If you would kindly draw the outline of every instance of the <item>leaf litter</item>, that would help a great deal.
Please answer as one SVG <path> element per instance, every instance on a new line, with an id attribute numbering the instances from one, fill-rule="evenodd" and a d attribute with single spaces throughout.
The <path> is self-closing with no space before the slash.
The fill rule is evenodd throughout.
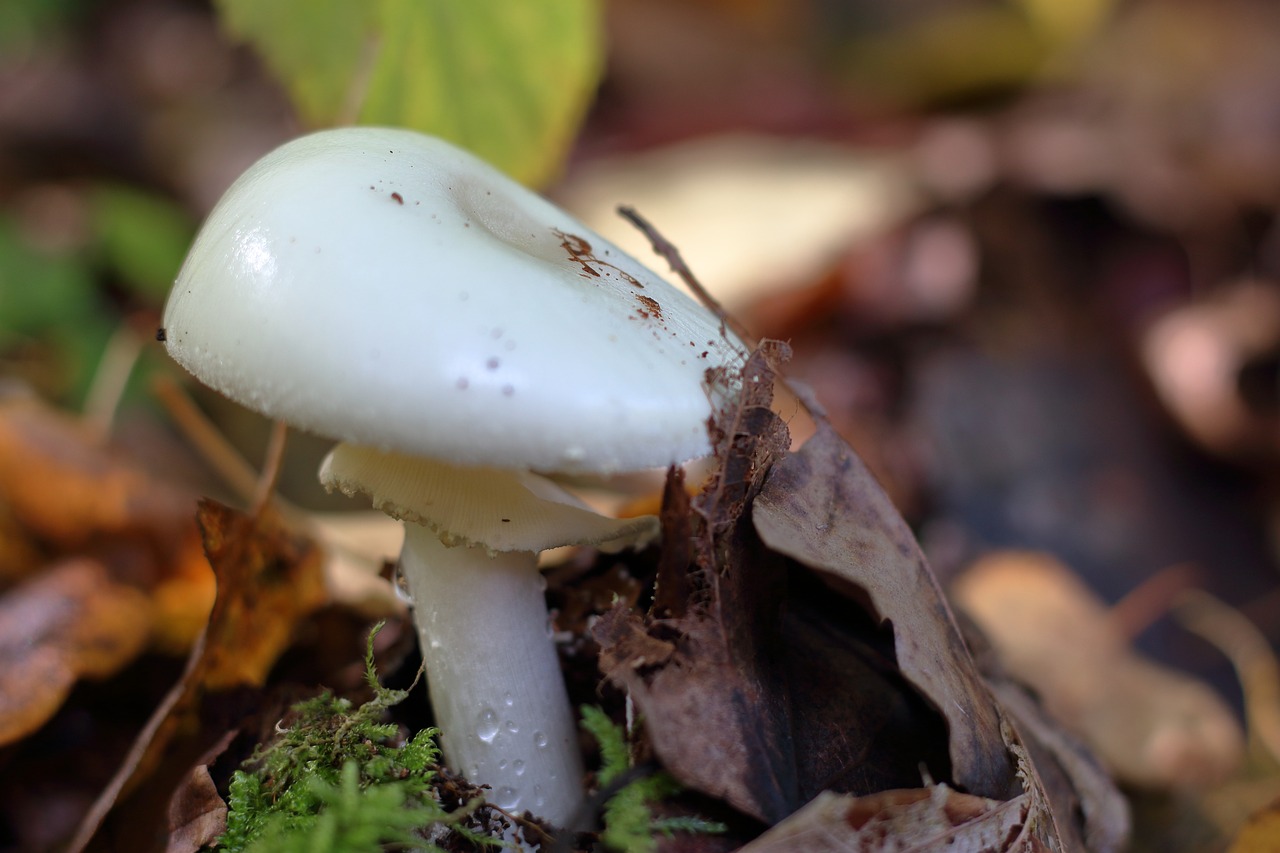
<path id="1" fill-rule="evenodd" d="M 787 428 L 771 408 L 777 366 L 787 353 L 785 343 L 763 342 L 735 379 L 743 391 L 736 405 L 712 418 L 717 467 L 700 494 L 688 502 L 676 475 L 669 477 L 663 513 L 664 549 L 649 614 L 617 606 L 595 622 L 601 671 L 635 703 L 655 755 L 676 780 L 775 828 L 743 850 L 1074 850 L 1119 850 L 1128 827 L 1123 799 L 1087 756 L 1059 744 L 1044 746 L 1037 732 L 1057 733 L 1048 720 L 1025 721 L 1003 711 L 971 655 L 944 597 L 908 528 L 865 466 L 819 414 L 817 433 L 796 452 L 788 452 Z"/>
<path id="2" fill-rule="evenodd" d="M 770 851 L 804 838 L 816 850 L 975 849 L 1118 849 L 1127 826 L 1122 800 L 1103 773 L 1027 699 L 975 661 L 908 529 L 859 459 L 817 413 L 817 433 L 796 452 L 772 403 L 778 367 L 788 355 L 786 344 L 765 341 L 752 352 L 740 374 L 714 373 L 709 379 L 741 394 L 708 422 L 716 449 L 715 471 L 692 498 L 678 469 L 669 472 L 661 514 L 663 534 L 648 613 L 638 612 L 635 584 L 616 572 L 603 588 L 624 590 L 616 605 L 592 619 L 593 604 L 573 618 L 599 646 L 599 672 L 624 693 L 643 723 L 641 748 L 704 808 L 723 803 L 740 813 L 728 836 L 660 839 L 658 849 Z M 319 550 L 270 514 L 245 516 L 207 500 L 200 505 L 199 528 L 219 589 L 212 613 L 179 682 L 156 709 L 113 779 L 86 816 L 70 850 L 130 847 L 159 832 L 180 849 L 194 849 L 213 835 L 225 818 L 209 768 L 251 718 L 277 660 L 294 643 L 294 631 L 326 601 Z M 141 531 L 141 542 L 174 539 L 173 527 L 94 521 L 83 529 Z M 62 533 L 38 524 L 33 549 L 48 550 Z M 163 495 L 167 511 L 141 517 L 171 517 L 173 496 L 142 480 L 141 491 Z"/>

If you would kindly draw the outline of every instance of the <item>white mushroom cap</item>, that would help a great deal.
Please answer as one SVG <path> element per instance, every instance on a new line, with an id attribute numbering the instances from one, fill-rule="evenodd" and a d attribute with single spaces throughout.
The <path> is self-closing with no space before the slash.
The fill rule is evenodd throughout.
<path id="1" fill-rule="evenodd" d="M 355 444 L 471 465 L 567 472 L 608 472 L 666 465 L 702 455 L 708 450 L 705 421 L 716 402 L 704 379 L 708 368 L 737 364 L 743 347 L 725 335 L 712 315 L 632 258 L 551 204 L 465 152 L 434 138 L 401 129 L 349 128 L 314 133 L 284 145 L 255 164 L 232 186 L 204 224 L 172 291 L 163 319 L 170 355 L 209 386 L 263 414 Z"/>

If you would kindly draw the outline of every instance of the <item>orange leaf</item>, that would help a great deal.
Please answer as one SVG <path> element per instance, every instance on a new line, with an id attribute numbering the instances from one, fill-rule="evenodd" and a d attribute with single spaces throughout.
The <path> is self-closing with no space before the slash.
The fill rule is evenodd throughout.
<path id="1" fill-rule="evenodd" d="M 218 590 L 205 639 L 202 678 L 205 687 L 216 690 L 238 685 L 261 686 L 275 661 L 288 645 L 297 621 L 326 602 L 321 551 L 310 541 L 292 533 L 271 516 L 254 519 L 206 498 L 200 502 L 197 519 L 204 538 L 205 550 L 217 578 Z"/>
<path id="2" fill-rule="evenodd" d="M 72 686 L 80 677 L 105 678 L 133 659 L 142 650 L 151 628 L 151 608 L 146 596 L 136 589 L 113 582 L 103 565 L 88 559 L 74 559 L 57 565 L 0 598 L 0 744 L 11 743 L 36 730 L 58 710 Z"/>
<path id="3" fill-rule="evenodd" d="M 40 538 L 67 552 L 102 536 L 137 536 L 167 547 L 188 526 L 190 500 L 186 493 L 158 480 L 111 449 L 102 446 L 95 433 L 74 418 L 57 411 L 30 397 L 17 396 L 0 399 L 0 496 L 21 523 Z"/>
<path id="4" fill-rule="evenodd" d="M 281 653 L 287 648 L 298 622 L 326 601 L 321 550 L 310 540 L 288 530 L 275 515 L 248 516 L 207 498 L 200 503 L 197 518 L 217 581 L 217 593 L 206 629 L 193 650 L 182 680 L 169 692 L 142 731 L 119 770 L 87 814 L 67 851 L 83 851 L 108 821 L 125 791 L 135 798 L 143 798 L 165 783 L 152 775 L 167 756 L 192 750 L 192 743 L 210 737 L 200 718 L 209 694 L 261 686 Z"/>

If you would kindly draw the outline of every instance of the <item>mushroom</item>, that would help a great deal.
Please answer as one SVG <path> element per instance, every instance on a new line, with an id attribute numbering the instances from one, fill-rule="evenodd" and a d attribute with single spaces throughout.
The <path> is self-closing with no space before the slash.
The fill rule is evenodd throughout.
<path id="1" fill-rule="evenodd" d="M 656 533 L 656 518 L 616 519 L 600 516 L 543 474 L 605 474 L 679 464 L 709 451 L 705 420 L 734 391 L 727 383 L 708 383 L 709 369 L 728 375 L 744 353 L 710 313 L 567 214 L 472 156 L 440 140 L 403 130 L 347 127 L 295 139 L 261 159 L 233 184 L 205 222 L 177 279 L 164 312 L 164 338 L 171 356 L 208 386 L 260 413 L 340 441 L 320 469 L 326 486 L 370 495 L 375 506 L 406 523 L 399 568 L 412 598 L 431 698 L 447 762 L 475 783 L 491 785 L 496 806 L 531 811 L 559 826 L 572 824 L 584 796 L 576 730 L 550 632 L 537 553 L 550 547 L 580 543 L 615 548 L 644 544 Z"/>

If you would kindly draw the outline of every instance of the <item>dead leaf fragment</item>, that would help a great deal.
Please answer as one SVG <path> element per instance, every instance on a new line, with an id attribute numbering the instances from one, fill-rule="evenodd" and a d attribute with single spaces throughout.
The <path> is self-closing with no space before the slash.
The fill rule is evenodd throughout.
<path id="1" fill-rule="evenodd" d="M 201 765 L 194 768 L 174 792 L 167 809 L 168 837 L 165 853 L 195 853 L 213 841 L 225 832 L 228 807 L 219 794 L 206 766 Z"/>
<path id="2" fill-rule="evenodd" d="M 1114 853 L 1126 849 L 1132 826 L 1128 802 L 1096 758 L 1075 738 L 1063 730 L 1024 689 L 1001 675 L 988 681 L 1008 718 L 1009 725 L 1018 742 L 1013 748 L 1016 754 L 1025 756 L 1019 767 L 1024 787 L 1037 790 L 1064 850 L 1084 849 L 1094 853 Z"/>
<path id="3" fill-rule="evenodd" d="M 757 350 L 742 371 L 739 404 L 717 416 L 711 428 L 719 466 L 693 504 L 692 515 L 663 511 L 664 533 L 672 540 L 693 541 L 692 568 L 668 560 L 660 568 L 659 589 L 687 588 L 684 600 L 664 595 L 646 620 L 619 607 L 598 621 L 592 634 L 601 646 L 600 670 L 631 697 L 643 718 L 655 757 L 685 786 L 717 798 L 768 824 L 777 823 L 827 788 L 861 794 L 920 785 L 922 766 L 937 779 L 950 776 L 946 731 L 940 717 L 901 676 L 894 661 L 891 636 L 872 622 L 856 600 L 833 594 L 787 558 L 764 547 L 753 530 L 748 509 L 772 462 L 787 451 L 786 429 L 768 405 L 773 382 L 769 356 L 783 353 L 779 347 Z M 1014 786 L 1008 771 L 1003 788 Z"/>
<path id="4" fill-rule="evenodd" d="M 1088 744 L 1116 776 L 1134 784 L 1168 789 L 1201 786 L 1224 779 L 1242 760 L 1244 741 L 1240 725 L 1222 700 L 1203 683 L 1139 656 L 1110 619 L 1105 604 L 1062 564 L 1044 554 L 1008 552 L 988 556 L 969 569 L 953 586 L 953 597 L 986 634 L 1008 674 L 1037 692 L 1049 713 Z"/>
<path id="5" fill-rule="evenodd" d="M 1239 832 L 1229 848 L 1227 853 L 1273 853 L 1280 848 L 1280 801 L 1276 801 L 1252 816 Z"/>
<path id="6" fill-rule="evenodd" d="M 219 589 L 206 636 L 200 675 L 204 688 L 214 690 L 243 685 L 262 686 L 269 671 L 289 643 L 298 620 L 328 600 L 320 551 L 311 543 L 270 518 L 252 518 L 208 499 L 201 501 L 197 518 L 204 538 L 206 552 L 218 580 Z"/>
<path id="7" fill-rule="evenodd" d="M 114 582 L 103 565 L 85 558 L 62 562 L 0 597 L 0 744 L 12 743 L 37 729 L 59 709 L 74 683 L 81 678 L 106 678 L 134 659 L 146 643 L 151 627 L 151 609 L 147 597 L 137 589 Z"/>
<path id="8" fill-rule="evenodd" d="M 774 465 L 754 503 L 751 516 L 758 534 L 768 549 L 789 557 L 816 571 L 833 589 L 844 595 L 862 599 L 880 623 L 892 625 L 894 654 L 903 676 L 925 695 L 949 724 L 951 757 L 955 781 L 975 794 L 1000 798 L 1010 793 L 1012 772 L 1000 729 L 999 713 L 962 640 L 948 606 L 909 528 L 856 454 L 826 423 L 820 423 L 817 433 L 800 449 Z"/>
<path id="9" fill-rule="evenodd" d="M 888 791 L 861 797 L 823 793 L 799 811 L 741 849 L 740 853 L 882 853 L 944 851 L 951 853 L 1002 853 L 1042 851 L 1049 849 L 1028 830 L 1028 796 L 1002 802 L 958 792 L 940 784 L 925 789 Z"/>

